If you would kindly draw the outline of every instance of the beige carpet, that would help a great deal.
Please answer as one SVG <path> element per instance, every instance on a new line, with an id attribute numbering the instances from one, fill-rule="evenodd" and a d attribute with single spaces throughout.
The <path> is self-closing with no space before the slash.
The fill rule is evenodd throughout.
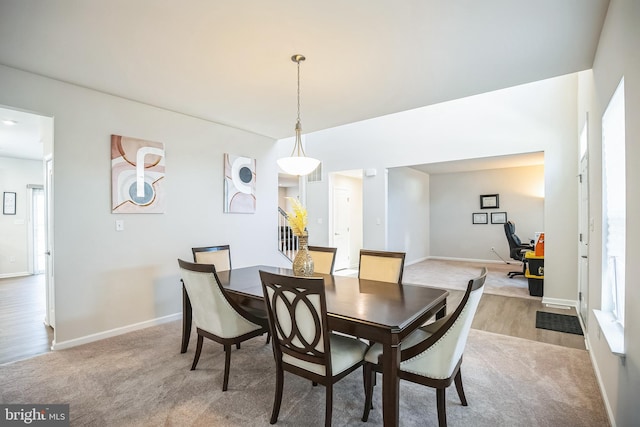
<path id="1" fill-rule="evenodd" d="M 275 370 L 271 350 L 261 337 L 243 343 L 242 350 L 233 350 L 229 390 L 223 393 L 221 387 L 224 360 L 221 346 L 207 340 L 196 372 L 189 370 L 195 347 L 194 336 L 187 354 L 179 354 L 181 322 L 173 322 L 70 349 L 48 353 L 34 358 L 0 366 L 0 402 L 5 403 L 70 403 L 71 426 L 267 426 L 273 400 Z M 588 352 L 480 331 L 471 330 L 462 368 L 463 378 L 469 406 L 461 407 L 453 387 L 448 390 L 447 409 L 449 426 L 606 426 L 608 423 Z M 324 418 L 324 388 L 285 373 L 284 397 L 278 426 L 321 426 Z M 376 387 L 374 409 L 367 424 L 360 422 L 363 400 L 361 371 L 356 371 L 335 386 L 333 426 L 381 426 L 380 386 Z M 405 426 L 437 426 L 435 391 L 401 381 L 400 425 Z"/>
<path id="2" fill-rule="evenodd" d="M 519 263 L 510 264 L 455 261 L 431 259 L 404 267 L 403 283 L 418 284 L 441 288 L 461 290 L 465 290 L 469 279 L 477 275 L 482 267 L 486 266 L 489 271 L 485 284 L 485 292 L 504 296 L 537 299 L 540 301 L 541 297 L 530 296 L 527 279 L 522 276 L 511 278 L 506 277 L 509 271 L 520 271 L 522 267 Z"/>

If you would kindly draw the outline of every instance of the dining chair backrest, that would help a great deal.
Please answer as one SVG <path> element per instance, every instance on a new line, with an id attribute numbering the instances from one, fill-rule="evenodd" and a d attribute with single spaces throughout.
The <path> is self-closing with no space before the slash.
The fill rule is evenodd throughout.
<path id="1" fill-rule="evenodd" d="M 366 250 L 362 249 L 360 252 L 358 277 L 364 279 L 395 283 L 401 283 L 402 279 L 405 257 L 405 252 L 400 252 L 380 251 Z"/>
<path id="2" fill-rule="evenodd" d="M 450 378 L 458 365 L 462 357 L 473 319 L 483 292 L 488 269 L 483 267 L 479 276 L 469 281 L 462 300 L 454 312 L 440 320 L 441 326 L 426 340 L 401 352 L 401 370 L 431 378 Z"/>
<path id="3" fill-rule="evenodd" d="M 192 249 L 194 262 L 200 264 L 210 264 L 216 266 L 216 271 L 226 271 L 231 269 L 230 245 L 217 245 L 219 246 L 197 247 Z"/>
<path id="4" fill-rule="evenodd" d="M 331 373 L 331 362 L 325 291 L 323 278 L 318 277 L 314 278 L 286 276 L 260 271 L 260 275 L 266 304 L 271 332 L 274 342 L 274 353 L 277 361 L 297 366 L 320 375 Z"/>
<path id="5" fill-rule="evenodd" d="M 230 301 L 223 290 L 216 273 L 216 266 L 209 264 L 199 264 L 178 260 L 183 282 L 192 305 L 193 319 L 196 327 L 223 338 L 236 337 L 256 329 L 256 324 L 243 317 L 234 307 L 235 304 Z"/>
<path id="6" fill-rule="evenodd" d="M 328 247 L 312 246 L 308 246 L 309 253 L 314 261 L 314 272 L 322 274 L 333 274 L 334 267 L 337 248 Z"/>

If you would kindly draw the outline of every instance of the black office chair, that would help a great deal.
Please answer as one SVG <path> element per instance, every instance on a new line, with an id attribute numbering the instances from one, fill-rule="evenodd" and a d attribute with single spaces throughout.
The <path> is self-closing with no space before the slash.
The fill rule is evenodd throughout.
<path id="1" fill-rule="evenodd" d="M 525 252 L 534 250 L 533 240 L 528 243 L 523 243 L 515 233 L 515 224 L 508 220 L 504 225 L 504 229 L 509 244 L 510 252 L 510 257 L 515 260 L 522 262 L 522 271 L 512 271 L 506 274 L 510 279 L 517 275 L 524 275 L 526 270 L 527 265 L 525 256 Z"/>

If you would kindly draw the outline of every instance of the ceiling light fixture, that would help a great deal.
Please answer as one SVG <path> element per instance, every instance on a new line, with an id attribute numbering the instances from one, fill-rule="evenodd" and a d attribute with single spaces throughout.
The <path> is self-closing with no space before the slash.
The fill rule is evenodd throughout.
<path id="1" fill-rule="evenodd" d="M 289 174 L 303 176 L 309 174 L 318 167 L 320 161 L 311 157 L 307 157 L 304 151 L 302 143 L 301 134 L 302 130 L 300 118 L 300 62 L 306 59 L 303 55 L 297 54 L 291 57 L 292 61 L 297 63 L 297 119 L 295 127 L 295 144 L 291 156 L 278 159 L 277 163 L 282 170 Z"/>
<path id="2" fill-rule="evenodd" d="M 2 123 L 7 126 L 12 126 L 17 124 L 18 122 L 14 120 L 8 119 L 4 119 L 3 118 Z"/>

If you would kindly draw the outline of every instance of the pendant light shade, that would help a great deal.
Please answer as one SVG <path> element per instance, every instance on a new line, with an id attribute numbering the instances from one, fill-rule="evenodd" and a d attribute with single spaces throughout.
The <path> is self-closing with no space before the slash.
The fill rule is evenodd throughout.
<path id="1" fill-rule="evenodd" d="M 296 54 L 291 57 L 292 61 L 297 63 L 297 73 L 298 77 L 297 84 L 297 119 L 295 127 L 295 144 L 291 156 L 278 159 L 277 163 L 282 170 L 288 174 L 302 176 L 309 174 L 318 167 L 321 161 L 307 156 L 306 155 L 303 148 L 301 135 L 302 131 L 300 116 L 300 62 L 306 59 L 303 55 Z"/>

